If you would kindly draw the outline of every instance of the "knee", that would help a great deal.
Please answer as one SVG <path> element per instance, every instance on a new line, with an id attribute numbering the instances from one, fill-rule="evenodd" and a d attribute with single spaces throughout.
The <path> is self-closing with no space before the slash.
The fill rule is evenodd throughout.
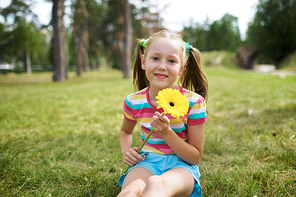
<path id="1" fill-rule="evenodd" d="M 160 176 L 155 175 L 150 177 L 149 177 L 147 182 L 147 186 L 145 187 L 153 188 L 155 190 L 161 191 L 164 187 L 164 181 L 162 177 Z"/>

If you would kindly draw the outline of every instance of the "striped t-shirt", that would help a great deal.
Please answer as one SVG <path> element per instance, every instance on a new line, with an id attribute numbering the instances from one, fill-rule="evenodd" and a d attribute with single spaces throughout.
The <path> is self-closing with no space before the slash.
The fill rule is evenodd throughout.
<path id="1" fill-rule="evenodd" d="M 146 137 L 150 132 L 152 128 L 150 124 L 152 120 L 152 118 L 156 111 L 163 114 L 163 109 L 156 109 L 156 106 L 150 102 L 148 94 L 150 85 L 148 87 L 141 90 L 135 93 L 128 95 L 125 99 L 123 107 L 123 114 L 125 118 L 129 120 L 138 122 L 141 126 L 141 137 L 143 142 L 146 138 Z M 189 103 L 189 109 L 187 114 L 179 119 L 173 117 L 169 114 L 166 114 L 170 121 L 170 126 L 175 132 L 182 140 L 187 141 L 187 125 L 193 125 L 200 124 L 205 122 L 207 118 L 206 109 L 206 103 L 203 97 L 192 91 L 180 87 L 180 91 L 187 99 Z M 159 135 L 152 133 L 152 134 L 141 151 L 146 152 L 152 152 L 162 154 L 174 154 L 173 151 Z"/>

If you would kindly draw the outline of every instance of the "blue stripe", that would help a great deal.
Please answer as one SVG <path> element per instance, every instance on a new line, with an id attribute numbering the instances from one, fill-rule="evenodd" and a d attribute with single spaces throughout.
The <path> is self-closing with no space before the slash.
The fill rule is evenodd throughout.
<path id="1" fill-rule="evenodd" d="M 206 112 L 201 112 L 203 113 L 196 114 L 192 114 L 187 118 L 190 119 L 197 119 L 206 117 Z"/>
<path id="2" fill-rule="evenodd" d="M 176 133 L 180 133 L 184 130 L 186 129 L 185 125 L 183 128 L 172 128 L 175 132 Z"/>
<path id="3" fill-rule="evenodd" d="M 193 102 L 189 102 L 189 106 L 190 108 L 193 107 L 193 104 L 194 106 L 196 101 Z"/>
<path id="4" fill-rule="evenodd" d="M 148 139 L 147 142 L 151 144 L 165 144 L 167 143 L 163 140 L 159 140 L 155 141 Z M 142 135 L 141 136 L 141 137 L 144 141 L 146 138 L 146 137 Z"/>
<path id="5" fill-rule="evenodd" d="M 125 101 L 128 107 L 133 108 L 131 109 L 136 110 L 146 108 L 154 108 L 152 107 L 151 107 L 149 103 L 138 104 L 134 104 L 126 99 L 125 100 Z"/>

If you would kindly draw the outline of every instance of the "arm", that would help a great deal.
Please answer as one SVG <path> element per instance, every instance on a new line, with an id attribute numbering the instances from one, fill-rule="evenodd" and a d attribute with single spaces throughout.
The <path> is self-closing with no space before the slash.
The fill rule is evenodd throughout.
<path id="1" fill-rule="evenodd" d="M 188 143 L 182 140 L 170 127 L 169 123 L 169 119 L 165 116 L 163 116 L 157 112 L 156 113 L 151 124 L 155 133 L 162 137 L 175 153 L 181 158 L 188 163 L 192 165 L 198 164 L 200 161 L 202 156 L 204 143 L 204 123 L 196 125 L 188 125 L 187 129 L 188 139 Z"/>
<path id="2" fill-rule="evenodd" d="M 139 147 L 131 147 L 132 141 L 132 133 L 134 128 L 136 124 L 136 122 L 130 121 L 125 118 L 123 120 L 122 127 L 119 134 L 119 142 L 122 153 L 122 154 L 124 157 L 124 163 L 131 166 L 135 165 L 139 161 L 144 159 L 141 155 L 137 153 L 137 151 Z"/>

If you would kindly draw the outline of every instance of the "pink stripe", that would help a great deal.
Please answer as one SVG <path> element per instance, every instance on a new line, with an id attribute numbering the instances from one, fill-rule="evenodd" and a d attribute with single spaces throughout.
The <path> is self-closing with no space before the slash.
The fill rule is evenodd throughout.
<path id="1" fill-rule="evenodd" d="M 165 154 L 169 154 L 174 153 L 171 148 L 167 145 L 166 144 L 164 145 L 154 145 L 147 143 L 144 145 L 146 146 L 158 149 L 159 150 Z"/>
<path id="2" fill-rule="evenodd" d="M 204 123 L 207 119 L 207 115 L 206 117 L 197 119 L 189 119 L 191 120 L 186 123 L 189 125 L 193 125 L 200 124 Z"/>
<path id="3" fill-rule="evenodd" d="M 197 99 L 196 104 L 200 104 L 205 102 L 204 98 L 201 96 L 200 96 L 198 100 Z"/>
<path id="4" fill-rule="evenodd" d="M 175 133 L 182 139 L 186 139 L 186 134 L 187 134 L 186 130 L 184 130 L 180 133 Z M 150 132 L 150 130 L 145 127 L 142 127 L 143 132 L 146 133 L 147 136 Z M 153 132 L 151 135 L 153 137 L 158 138 L 162 138 L 160 136 Z"/>

